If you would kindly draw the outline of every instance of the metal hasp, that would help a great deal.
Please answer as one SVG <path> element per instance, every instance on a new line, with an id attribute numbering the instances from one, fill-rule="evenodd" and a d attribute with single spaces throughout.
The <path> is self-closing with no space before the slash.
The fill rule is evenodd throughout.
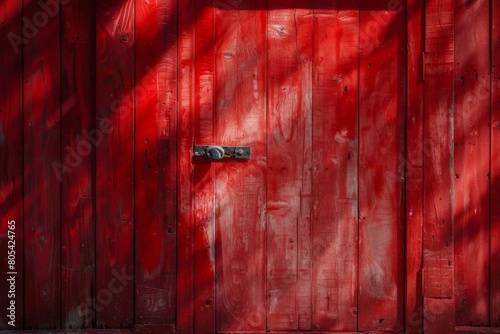
<path id="1" fill-rule="evenodd" d="M 228 146 L 206 145 L 193 145 L 193 153 L 195 157 L 203 157 L 205 156 L 213 160 L 220 160 L 226 158 L 246 159 L 250 159 L 251 151 L 250 147 L 240 146 Z"/>

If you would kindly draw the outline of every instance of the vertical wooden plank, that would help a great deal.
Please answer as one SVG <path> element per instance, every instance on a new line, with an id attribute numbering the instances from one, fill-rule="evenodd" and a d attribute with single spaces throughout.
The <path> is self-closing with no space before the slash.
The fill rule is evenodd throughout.
<path id="1" fill-rule="evenodd" d="M 135 268 L 136 283 L 135 296 L 135 323 L 150 324 L 171 324 L 175 322 L 176 286 L 176 273 L 177 165 L 177 49 L 176 45 L 177 13 L 177 0 L 165 0 L 152 2 L 136 1 L 136 56 L 135 60 L 136 76 L 135 94 L 136 100 L 135 129 L 135 162 L 136 178 L 135 199 L 136 221 Z"/>
<path id="2" fill-rule="evenodd" d="M 358 106 L 359 18 L 359 1 L 341 2 L 325 1 L 314 1 L 314 30 L 313 109 L 313 150 L 312 241 L 313 274 L 312 329 L 324 331 L 356 330 L 358 250 L 358 221 L 357 217 L 358 183 L 358 128 Z"/>
<path id="3" fill-rule="evenodd" d="M 359 160 L 359 267 L 358 330 L 398 330 L 403 327 L 404 301 L 403 195 L 404 151 L 405 75 L 406 69 L 405 6 L 402 2 L 396 7 L 392 1 L 380 0 L 360 3 L 360 96 L 359 125 L 360 137 Z"/>
<path id="4" fill-rule="evenodd" d="M 489 218 L 489 195 L 490 101 L 489 4 L 488 0 L 477 1 L 472 4 L 464 0 L 455 1 L 455 60 L 454 83 L 455 90 L 454 103 L 454 216 L 455 287 L 456 325 L 487 325 L 489 321 Z M 472 44 L 473 48 L 463 47 Z"/>
<path id="5" fill-rule="evenodd" d="M 295 9 L 299 2 L 276 0 L 268 2 L 268 28 L 267 32 L 268 64 L 268 118 L 267 139 L 268 159 L 267 182 L 267 280 L 268 302 L 268 330 L 311 330 L 311 255 L 310 218 L 312 138 L 312 43 L 310 37 L 312 33 L 312 13 L 310 1 L 300 3 L 306 9 Z"/>
<path id="6" fill-rule="evenodd" d="M 62 163 L 68 166 L 72 156 L 79 163 L 62 175 L 62 290 L 62 328 L 91 328 L 93 319 L 91 304 L 95 282 L 95 230 L 93 206 L 93 176 L 94 146 L 98 144 L 99 134 L 95 129 L 95 107 L 94 75 L 95 61 L 94 32 L 95 23 L 94 19 L 95 3 L 91 1 L 73 1 L 62 8 L 63 23 L 62 40 L 62 139 L 63 154 Z"/>
<path id="7" fill-rule="evenodd" d="M 27 328 L 59 328 L 61 311 L 61 195 L 60 172 L 54 164 L 61 161 L 61 115 L 60 104 L 61 100 L 60 63 L 60 22 L 61 18 L 59 6 L 55 6 L 54 13 L 50 14 L 41 8 L 38 2 L 27 0 L 23 2 L 23 16 L 28 19 L 24 21 L 24 36 L 33 36 L 24 46 L 24 177 L 24 196 L 25 268 L 25 319 Z"/>
<path id="8" fill-rule="evenodd" d="M 490 202 L 490 291 L 490 325 L 500 326 L 500 205 L 497 204 L 500 202 L 500 3 L 492 1 L 491 6 L 491 20 L 492 24 L 491 29 L 491 91 L 491 156 L 490 185 L 491 189 Z"/>
<path id="9" fill-rule="evenodd" d="M 194 266 L 195 270 L 194 295 L 194 332 L 204 331 L 215 332 L 215 220 L 214 197 L 215 168 L 209 159 L 203 158 L 196 162 L 194 168 L 194 191 L 195 243 Z M 198 144 L 208 145 L 218 144 L 214 137 L 215 131 L 214 126 L 215 122 L 214 115 L 214 90 L 215 10 L 213 0 L 197 0 L 195 10 L 195 49 L 196 61 L 195 65 L 194 90 L 195 97 L 194 106 L 194 141 Z"/>
<path id="10" fill-rule="evenodd" d="M 406 323 L 405 328 L 409 333 L 423 332 L 422 280 L 421 275 L 422 262 L 423 204 L 423 148 L 427 149 L 423 142 L 423 74 L 422 69 L 423 45 L 423 38 L 424 28 L 422 22 L 422 13 L 424 6 L 424 0 L 409 0 L 406 11 L 407 19 L 407 48 L 408 52 L 407 75 L 407 106 L 406 129 L 406 248 L 406 310 L 405 317 Z"/>
<path id="11" fill-rule="evenodd" d="M 3 313 L 0 317 L 0 329 L 21 329 L 23 316 L 23 295 L 24 289 L 22 284 L 23 270 L 23 201 L 22 193 L 23 177 L 23 98 L 22 91 L 23 87 L 22 78 L 23 65 L 22 40 L 22 26 L 21 22 L 22 10 L 22 0 L 10 0 L 3 2 L 0 6 L 0 48 L 2 52 L 0 59 L 0 110 L 0 154 L 1 158 L 0 167 L 0 254 L 2 258 L 0 266 L 0 281 L 2 285 L 0 307 Z M 11 293 L 10 285 L 5 282 L 15 275 L 15 295 Z M 8 308 L 14 309 L 15 315 L 11 317 L 11 312 Z M 11 304 L 12 300 L 15 304 L 12 308 Z M 8 274 L 15 271 L 16 275 Z"/>
<path id="12" fill-rule="evenodd" d="M 251 146 L 252 156 L 248 162 L 234 161 L 225 161 L 217 165 L 215 191 L 216 204 L 217 244 L 216 252 L 217 272 L 217 330 L 262 330 L 266 328 L 265 245 L 266 155 L 266 20 L 265 0 L 240 2 L 233 8 L 234 3 L 219 3 L 216 12 L 216 69 L 215 73 L 216 111 L 215 127 L 216 131 L 216 142 L 222 145 L 232 145 Z"/>
<path id="13" fill-rule="evenodd" d="M 454 16 L 453 0 L 431 0 L 426 2 L 425 17 L 425 28 L 424 89 L 424 141 L 426 149 L 424 149 L 424 200 L 423 269 L 424 319 L 424 331 L 431 333 L 453 332 L 455 323 L 454 315 L 453 286 L 453 213 L 452 209 L 453 187 L 452 179 L 453 175 L 453 77 L 454 55 L 453 28 Z"/>
<path id="14" fill-rule="evenodd" d="M 134 0 L 107 0 L 97 2 L 96 81 L 97 116 L 96 125 L 103 133 L 102 143 L 96 148 L 96 233 L 97 237 L 96 254 L 96 294 L 95 298 L 96 324 L 99 328 L 124 328 L 131 327 L 133 323 L 133 293 L 134 216 L 134 103 Z M 113 292 L 109 288 L 112 284 L 115 288 Z"/>
<path id="15" fill-rule="evenodd" d="M 454 318 L 450 319 L 442 315 L 454 315 L 453 303 L 448 302 L 453 298 L 453 269 L 452 200 L 452 174 L 453 168 L 451 152 L 452 148 L 452 123 L 453 53 L 430 53 L 425 56 L 424 68 L 425 72 L 424 95 L 424 142 L 431 148 L 424 151 L 424 258 L 423 281 L 424 305 L 424 330 L 431 332 L 449 332 L 454 330 Z M 435 307 L 442 304 L 440 308 Z"/>
<path id="16" fill-rule="evenodd" d="M 194 299 L 194 206 L 193 200 L 194 196 L 192 154 L 194 122 L 193 120 L 194 100 L 194 1 L 180 1 L 178 8 L 178 97 L 179 104 L 178 123 L 178 155 L 179 159 L 178 166 L 178 224 L 177 253 L 178 275 L 177 284 L 177 329 L 177 334 L 194 333 L 194 311 L 193 307 Z"/>

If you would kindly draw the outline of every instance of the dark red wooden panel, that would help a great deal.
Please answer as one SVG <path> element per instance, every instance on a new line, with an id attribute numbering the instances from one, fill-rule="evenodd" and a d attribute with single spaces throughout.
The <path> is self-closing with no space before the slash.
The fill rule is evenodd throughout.
<path id="1" fill-rule="evenodd" d="M 194 297 L 194 217 L 193 212 L 194 206 L 193 199 L 194 193 L 192 155 L 193 137 L 194 85 L 194 8 L 194 1 L 179 2 L 178 15 L 178 99 L 179 106 L 178 125 L 179 132 L 178 153 L 179 160 L 178 181 L 178 229 L 177 248 L 178 278 L 183 278 L 177 280 L 177 301 L 176 328 L 178 333 L 192 333 L 194 325 L 194 311 L 193 307 Z"/>
<path id="2" fill-rule="evenodd" d="M 96 79 L 96 95 L 97 113 L 96 126 L 103 134 L 103 140 L 96 150 L 96 271 L 96 323 L 98 327 L 116 328 L 131 327 L 134 319 L 133 286 L 134 265 L 133 261 L 134 247 L 134 117 L 134 0 L 107 0 L 97 2 Z"/>
<path id="3" fill-rule="evenodd" d="M 465 0 L 455 1 L 455 25 L 454 119 L 454 228 L 456 325 L 475 325 L 488 324 L 489 318 L 489 288 L 489 167 L 490 131 L 490 104 L 489 1 L 482 0 L 471 3 Z M 463 47 L 467 45 L 474 47 Z"/>
<path id="4" fill-rule="evenodd" d="M 25 256 L 24 260 L 25 270 L 25 325 L 29 328 L 53 328 L 61 326 L 61 198 L 60 170 L 53 164 L 61 161 L 61 113 L 60 104 L 61 100 L 60 63 L 60 29 L 61 17 L 58 6 L 52 15 L 41 8 L 37 1 L 24 0 L 23 16 L 28 19 L 24 27 L 25 37 L 32 36 L 24 46 L 24 167 L 24 208 Z M 76 165 L 76 160 L 72 161 Z"/>
<path id="5" fill-rule="evenodd" d="M 268 306 L 268 330 L 311 330 L 311 253 L 310 220 L 312 137 L 312 42 L 310 38 L 312 34 L 312 9 L 285 9 L 288 1 L 269 1 L 268 6 L 268 31 L 267 35 L 268 61 L 268 130 L 267 139 L 268 159 L 267 182 L 267 276 Z M 310 8 L 310 2 L 304 2 L 305 7 Z"/>
<path id="6" fill-rule="evenodd" d="M 403 328 L 404 300 L 404 281 L 403 214 L 404 132 L 406 59 L 405 8 L 402 3 L 394 8 L 386 1 L 360 2 L 360 61 L 359 160 L 359 263 L 358 330 L 390 329 L 395 330 Z"/>
<path id="7" fill-rule="evenodd" d="M 135 202 L 136 241 L 135 246 L 135 324 L 170 324 L 175 322 L 176 286 L 176 252 L 177 150 L 177 51 L 176 44 L 177 8 L 175 0 L 166 0 L 158 2 L 136 1 L 136 56 L 135 60 L 136 76 L 135 94 L 136 98 L 135 129 L 135 171 L 136 175 Z"/>
<path id="8" fill-rule="evenodd" d="M 194 332 L 205 331 L 215 332 L 215 243 L 214 187 L 215 173 L 215 166 L 207 159 L 201 159 L 194 164 L 194 194 L 192 198 L 194 209 L 195 223 L 194 284 L 195 289 L 194 312 Z M 209 0 L 197 0 L 196 5 L 195 28 L 195 62 L 194 91 L 195 97 L 193 114 L 194 128 L 194 141 L 198 144 L 207 145 L 216 144 L 215 138 L 214 99 L 214 79 L 215 21 L 213 1 Z"/>
<path id="9" fill-rule="evenodd" d="M 0 307 L 3 313 L 0 317 L 0 329 L 22 329 L 23 309 L 23 287 L 22 283 L 23 271 L 23 203 L 22 191 L 23 173 L 23 119 L 22 110 L 23 104 L 22 85 L 22 71 L 23 57 L 22 50 L 23 44 L 21 39 L 22 33 L 22 25 L 20 20 L 22 12 L 22 0 L 7 0 L 0 5 L 0 48 L 2 52 L 0 59 L 0 118 L 0 179 L 0 254 L 2 260 L 0 264 L 0 281 L 2 285 Z M 7 285 L 7 279 L 15 276 L 15 294 L 10 293 L 10 284 Z M 15 308 L 15 316 L 10 317 L 11 312 L 8 308 Z M 15 301 L 15 306 L 11 306 L 11 301 Z M 17 272 L 14 276 L 9 272 Z"/>
<path id="10" fill-rule="evenodd" d="M 265 1 L 261 0 L 240 2 L 216 2 L 216 25 L 215 112 L 215 141 L 221 145 L 234 145 L 251 146 L 252 157 L 248 162 L 226 161 L 217 164 L 215 183 L 216 218 L 217 308 L 217 330 L 262 330 L 266 329 L 265 242 L 266 158 L 266 21 Z"/>
<path id="11" fill-rule="evenodd" d="M 454 53 L 450 52 L 453 48 L 453 28 L 453 1 L 427 1 L 426 6 L 426 28 L 425 45 L 424 72 L 424 141 L 425 145 L 424 154 L 424 212 L 423 257 L 424 330 L 431 333 L 450 332 L 454 331 L 453 266 L 453 239 L 452 182 L 453 166 L 451 161 L 453 133 L 452 129 L 453 79 Z M 440 45 L 435 44 L 436 35 L 440 30 L 443 35 Z"/>
<path id="12" fill-rule="evenodd" d="M 422 70 L 423 36 L 422 13 L 424 6 L 424 0 L 409 0 L 407 6 L 407 47 L 408 53 L 407 76 L 407 106 L 406 129 L 406 257 L 406 311 L 405 316 L 407 332 L 421 332 L 423 328 L 422 281 L 421 279 L 422 255 L 423 207 L 423 149 L 428 149 L 423 140 L 423 74 Z"/>
<path id="13" fill-rule="evenodd" d="M 493 1 L 491 4 L 492 23 L 491 32 L 491 53 L 492 57 L 491 62 L 492 66 L 491 71 L 491 157 L 490 184 L 491 188 L 490 203 L 490 290 L 489 294 L 490 298 L 490 324 L 496 326 L 500 326 L 500 205 L 497 204 L 500 202 L 500 3 Z"/>
<path id="14" fill-rule="evenodd" d="M 452 297 L 453 293 L 447 293 L 450 287 L 443 284 L 445 276 L 453 270 L 453 251 L 451 193 L 452 182 L 451 157 L 451 143 L 452 137 L 451 128 L 452 124 L 451 114 L 453 79 L 452 75 L 453 65 L 453 54 L 446 53 L 426 54 L 424 66 L 425 73 L 424 96 L 424 142 L 431 148 L 424 151 L 424 254 L 424 269 L 423 276 L 424 286 L 435 286 L 431 295 L 427 295 L 424 290 L 424 308 L 424 329 L 431 332 L 448 331 L 453 330 L 454 320 L 446 317 L 454 314 Z M 434 292 L 441 289 L 441 293 Z"/>
<path id="15" fill-rule="evenodd" d="M 62 37 L 62 129 L 62 163 L 72 169 L 62 173 L 62 264 L 62 328 L 91 328 L 93 319 L 92 302 L 95 283 L 95 231 L 93 201 L 94 197 L 93 184 L 93 163 L 95 156 L 95 147 L 98 143 L 99 134 L 95 129 L 95 93 L 94 88 L 95 76 L 94 71 L 95 61 L 95 22 L 94 18 L 95 8 L 95 1 L 73 1 L 62 7 L 63 26 Z M 73 168 L 70 159 L 75 159 Z"/>
<path id="16" fill-rule="evenodd" d="M 314 22 L 313 117 L 313 156 L 312 233 L 313 283 L 312 326 L 314 330 L 356 330 L 357 297 L 358 243 L 357 205 L 358 193 L 358 116 L 359 14 L 357 1 L 346 2 L 314 1 Z"/>

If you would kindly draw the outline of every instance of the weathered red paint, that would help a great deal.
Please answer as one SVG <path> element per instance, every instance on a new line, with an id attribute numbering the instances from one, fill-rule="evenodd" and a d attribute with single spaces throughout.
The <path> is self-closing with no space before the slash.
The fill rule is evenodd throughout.
<path id="1" fill-rule="evenodd" d="M 61 124 L 63 156 L 69 154 L 68 148 L 74 152 L 80 153 L 81 162 L 69 173 L 64 173 L 62 177 L 62 198 L 66 199 L 61 202 L 62 222 L 62 318 L 61 328 L 92 328 L 93 313 L 88 301 L 92 300 L 95 283 L 95 237 L 93 176 L 92 167 L 95 156 L 88 139 L 84 134 L 95 129 L 94 91 L 95 74 L 88 71 L 95 66 L 94 34 L 95 30 L 94 23 L 95 1 L 84 2 L 75 1 L 62 8 L 63 26 L 72 27 L 62 31 L 62 51 L 65 56 L 61 59 L 62 63 L 62 99 L 63 103 Z"/>
<path id="2" fill-rule="evenodd" d="M 453 1 L 449 1 L 434 1 L 426 2 L 426 23 L 425 52 L 423 61 L 424 81 L 424 122 L 423 126 L 424 150 L 424 185 L 423 192 L 424 212 L 422 290 L 424 299 L 424 332 L 443 333 L 453 332 L 454 320 L 450 318 L 454 315 L 453 288 L 453 273 L 454 263 L 453 252 L 452 173 L 453 99 L 453 67 L 454 63 L 453 14 Z"/>
<path id="3" fill-rule="evenodd" d="M 267 261 L 266 265 L 268 300 L 267 304 L 268 326 L 269 330 L 311 330 L 311 227 L 310 223 L 311 201 L 311 191 L 312 101 L 310 89 L 312 82 L 312 41 L 306 36 L 312 36 L 313 23 L 310 6 L 305 9 L 286 8 L 286 1 L 269 1 L 267 40 L 268 58 L 268 104 L 267 141 L 268 145 L 267 190 L 267 220 L 266 247 Z M 284 48 L 290 51 L 283 55 Z"/>
<path id="4" fill-rule="evenodd" d="M 20 22 L 22 11 L 22 0 L 3 2 L 0 6 L 0 29 L 10 33 L 0 35 L 0 47 L 2 51 L 2 57 L 0 57 L 0 99 L 0 179 L 0 254 L 2 254 L 2 261 L 0 267 L 0 280 L 2 288 L 9 277 L 7 268 L 8 251 L 14 251 L 17 255 L 15 264 L 13 264 L 19 278 L 25 276 L 21 260 L 24 254 L 23 203 L 23 115 L 22 111 L 23 101 L 23 72 L 22 68 L 23 60 L 21 43 L 18 39 L 22 34 L 22 26 Z M 16 298 L 7 298 L 9 289 L 2 289 L 2 297 L 0 301 L 0 309 L 5 310 L 11 306 L 12 299 L 15 303 L 17 311 L 15 318 L 1 318 L 0 323 L 0 329 L 6 328 L 11 321 L 10 329 L 22 329 L 23 311 L 21 307 L 24 301 L 24 290 L 18 280 Z M 10 235 L 15 240 L 9 239 L 9 226 L 15 226 Z"/>
<path id="5" fill-rule="evenodd" d="M 43 29 L 39 29 L 31 22 L 34 31 L 39 31 L 23 47 L 23 52 L 17 55 L 23 58 L 23 141 L 24 147 L 23 156 L 24 168 L 23 172 L 24 244 L 24 277 L 33 279 L 26 279 L 23 289 L 26 297 L 31 302 L 25 302 L 24 325 L 30 329 L 57 328 L 61 327 L 61 295 L 62 291 L 61 276 L 61 245 L 61 186 L 58 177 L 54 171 L 52 162 L 61 160 L 61 76 L 60 39 L 53 36 L 60 36 L 60 27 L 61 13 L 56 13 Z M 23 15 L 34 22 L 41 9 L 36 1 L 23 0 Z M 23 260 L 18 257 L 17 261 L 20 266 Z"/>
<path id="6" fill-rule="evenodd" d="M 225 0 L 137 0 L 73 1 L 47 7 L 50 1 L 7 0 L 0 4 L 1 53 L 0 104 L 0 252 L 7 252 L 7 220 L 17 220 L 17 328 L 38 330 L 82 327 L 110 333 L 250 333 L 310 331 L 377 332 L 494 332 L 500 321 L 498 132 L 499 114 L 499 19 L 496 1 L 408 0 L 347 1 Z M 249 145 L 253 153 L 249 161 L 192 159 L 194 144 Z M 0 306 L 5 309 L 6 264 L 0 263 Z M 13 46 L 9 33 L 23 34 L 26 39 Z M 2 314 L 0 329 L 11 329 Z"/>
<path id="7" fill-rule="evenodd" d="M 309 260 L 313 268 L 312 289 L 312 330 L 356 330 L 358 325 L 356 316 L 358 309 L 358 214 L 358 160 L 359 138 L 358 132 L 359 62 L 358 44 L 360 20 L 357 1 L 339 4 L 334 4 L 329 1 L 314 2 L 313 51 L 312 121 L 313 125 L 311 153 L 313 161 L 311 222 L 312 252 Z"/>
<path id="8" fill-rule="evenodd" d="M 456 325 L 481 325 L 489 322 L 489 274 L 489 184 L 490 162 L 483 158 L 489 155 L 490 147 L 490 60 L 489 1 L 475 1 L 473 6 L 465 1 L 455 1 L 455 49 L 454 92 L 454 206 L 455 283 Z M 474 49 L 463 47 L 465 45 L 474 45 Z"/>
<path id="9" fill-rule="evenodd" d="M 208 329 L 215 332 L 216 313 L 215 260 L 216 247 L 215 242 L 215 219 L 214 192 L 215 166 L 206 161 L 195 161 L 192 168 L 192 173 L 189 177 L 193 177 L 194 191 L 189 199 L 194 212 L 194 269 L 192 273 L 194 277 L 194 300 L 192 304 L 194 311 L 194 333 Z M 194 108 L 191 112 L 194 131 L 191 140 L 191 146 L 195 143 L 202 144 L 208 144 L 215 143 L 215 116 L 214 112 L 215 86 L 215 64 L 214 60 L 215 48 L 215 9 L 210 0 L 196 2 L 194 21 L 194 49 L 195 61 L 193 70 L 194 74 Z M 180 152 L 181 156 L 191 151 L 191 147 L 187 150 Z M 182 188 L 183 181 L 179 179 Z"/>
<path id="10" fill-rule="evenodd" d="M 500 7 L 498 2 L 492 2 L 491 53 L 491 100 L 491 146 L 490 152 L 491 166 L 489 178 L 490 178 L 490 250 L 490 290 L 489 294 L 490 304 L 490 324 L 496 326 L 500 326 L 500 205 L 498 205 L 500 198 L 500 41 Z"/>
<path id="11" fill-rule="evenodd" d="M 172 324 L 175 320 L 176 288 L 176 247 L 177 213 L 176 207 L 177 197 L 176 173 L 177 153 L 177 54 L 176 31 L 177 22 L 176 1 L 164 1 L 160 2 L 136 2 L 135 91 L 136 98 L 135 121 L 135 277 L 135 324 Z"/>
<path id="12" fill-rule="evenodd" d="M 422 268 L 422 260 L 423 252 L 422 248 L 423 228 L 423 160 L 423 72 L 421 68 L 421 59 L 423 51 L 424 32 L 422 28 L 422 19 L 424 7 L 424 0 L 412 0 L 407 2 L 406 14 L 407 26 L 407 51 L 408 55 L 407 64 L 407 105 L 406 128 L 406 209 L 406 253 L 405 257 L 406 269 L 406 293 L 405 300 L 406 304 L 405 321 L 405 329 L 411 333 L 421 332 L 423 327 Z"/>
<path id="13" fill-rule="evenodd" d="M 265 0 L 253 0 L 234 4 L 228 3 L 232 8 L 224 8 L 224 1 L 215 2 L 215 94 L 214 119 L 215 143 L 222 145 L 240 145 L 252 147 L 252 158 L 247 162 L 229 161 L 216 164 L 215 180 L 207 180 L 215 186 L 215 206 L 216 250 L 215 254 L 216 272 L 216 331 L 234 330 L 241 331 L 266 329 L 266 234 L 266 174 L 267 170 L 266 131 L 266 25 L 267 13 L 264 9 L 266 5 Z"/>
<path id="14" fill-rule="evenodd" d="M 404 204 L 403 197 L 404 149 L 404 116 L 405 112 L 404 89 L 406 66 L 405 45 L 405 6 L 400 6 L 389 11 L 387 1 L 374 1 L 369 4 L 361 1 L 360 23 L 359 142 L 359 218 L 359 259 L 358 330 L 397 330 L 403 328 L 404 286 L 403 265 L 403 220 Z"/>
<path id="15" fill-rule="evenodd" d="M 104 122 L 110 125 L 102 127 L 102 142 L 96 146 L 95 176 L 96 208 L 96 258 L 95 325 L 100 328 L 117 328 L 130 327 L 134 322 L 134 284 L 124 284 L 113 293 L 108 287 L 116 272 L 134 275 L 134 177 L 134 106 L 135 102 L 134 85 L 134 72 L 135 56 L 133 47 L 135 39 L 134 22 L 135 4 L 133 0 L 107 0 L 97 2 L 96 19 L 96 123 Z"/>

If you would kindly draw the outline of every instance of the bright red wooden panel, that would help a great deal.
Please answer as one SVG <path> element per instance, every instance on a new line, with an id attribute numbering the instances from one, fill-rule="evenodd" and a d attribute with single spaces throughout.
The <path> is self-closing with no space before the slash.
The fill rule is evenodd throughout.
<path id="1" fill-rule="evenodd" d="M 103 141 L 96 149 L 96 272 L 96 323 L 98 327 L 116 328 L 131 327 L 134 320 L 133 289 L 134 261 L 134 153 L 134 83 L 134 0 L 106 0 L 97 2 L 96 79 L 97 126 L 103 134 Z M 111 293 L 110 284 L 115 287 Z"/>
<path id="2" fill-rule="evenodd" d="M 314 1 L 314 24 L 313 114 L 313 149 L 312 242 L 313 279 L 312 324 L 313 330 L 331 331 L 336 330 L 356 330 L 357 310 L 358 234 L 357 204 L 358 196 L 358 110 L 359 20 L 358 1 L 342 2 Z"/>
<path id="3" fill-rule="evenodd" d="M 452 331 L 454 325 L 453 278 L 453 251 L 451 191 L 452 183 L 451 145 L 452 135 L 452 120 L 451 115 L 453 75 L 453 54 L 445 53 L 434 53 L 425 56 L 424 68 L 425 72 L 424 97 L 424 144 L 430 148 L 424 150 L 424 229 L 423 244 L 424 254 L 423 283 L 424 305 L 424 330 L 433 333 Z"/>
<path id="4" fill-rule="evenodd" d="M 408 52 L 407 75 L 407 106 L 406 129 L 406 251 L 406 311 L 405 315 L 406 325 L 406 330 L 410 332 L 421 332 L 423 328 L 422 282 L 421 277 L 422 257 L 423 207 L 423 149 L 429 149 L 423 143 L 423 74 L 422 70 L 423 34 L 422 13 L 424 6 L 424 0 L 410 0 L 407 4 L 406 12 L 407 18 L 407 48 Z"/>
<path id="5" fill-rule="evenodd" d="M 232 145 L 251 146 L 252 156 L 248 162 L 234 161 L 229 160 L 217 163 L 215 185 L 216 221 L 217 305 L 217 330 L 262 330 L 266 329 L 265 242 L 266 156 L 266 20 L 265 1 L 255 0 L 235 3 L 216 2 L 216 32 L 215 107 L 216 115 L 215 120 L 216 142 L 221 145 Z"/>
<path id="6" fill-rule="evenodd" d="M 94 45 L 95 39 L 95 1 L 74 1 L 62 7 L 63 26 L 62 37 L 62 143 L 63 150 L 62 163 L 67 164 L 73 151 L 79 163 L 62 175 L 62 287 L 62 328 L 91 328 L 93 319 L 92 305 L 93 291 L 95 284 L 95 228 L 93 202 L 95 195 L 93 185 L 93 164 L 98 136 L 95 130 L 95 93 L 93 85 L 95 81 L 94 71 L 95 61 Z"/>
<path id="7" fill-rule="evenodd" d="M 403 146 L 405 134 L 404 130 L 406 59 L 405 8 L 404 4 L 392 9 L 387 1 L 360 2 L 360 84 L 359 137 L 359 267 L 358 330 L 367 330 L 386 329 L 397 330 L 403 328 L 404 300 L 404 271 L 403 225 L 404 155 Z"/>
<path id="8" fill-rule="evenodd" d="M 311 257 L 310 218 L 312 138 L 312 44 L 310 37 L 312 33 L 312 9 L 286 9 L 288 2 L 279 0 L 268 2 L 268 24 L 267 37 L 268 59 L 268 116 L 267 141 L 268 159 L 267 182 L 267 250 L 268 330 L 311 330 Z M 310 8 L 310 2 L 304 2 L 305 7 Z"/>
<path id="9" fill-rule="evenodd" d="M 136 180 L 135 201 L 136 240 L 135 245 L 135 324 L 170 324 L 175 322 L 176 300 L 176 267 L 177 183 L 177 49 L 176 44 L 177 4 L 175 0 L 148 2 L 136 1 L 136 46 L 135 67 L 136 71 L 135 90 L 136 103 L 135 124 L 135 176 Z"/>
<path id="10" fill-rule="evenodd" d="M 24 64 L 24 135 L 24 211 L 25 255 L 24 260 L 25 294 L 26 298 L 25 309 L 25 327 L 32 329 L 57 328 L 61 326 L 61 197 L 60 171 L 53 164 L 61 161 L 61 129 L 60 34 L 61 15 L 58 7 L 54 15 L 50 15 L 41 9 L 37 1 L 24 0 L 23 5 L 23 15 L 31 22 L 24 27 L 25 37 L 32 36 L 24 46 L 23 58 Z"/>
<path id="11" fill-rule="evenodd" d="M 455 19 L 455 29 L 454 116 L 454 228 L 456 325 L 486 325 L 489 320 L 489 288 L 489 176 L 490 122 L 490 102 L 489 1 L 482 0 L 471 3 L 464 0 L 454 1 Z M 475 47 L 463 47 L 470 44 Z"/>
<path id="12" fill-rule="evenodd" d="M 490 298 L 490 324 L 496 326 L 500 326 L 500 205 L 498 204 L 500 201 L 500 3 L 493 1 L 491 5 L 492 24 L 491 29 L 491 62 L 492 66 L 491 71 L 491 156 L 490 184 L 491 188 L 490 203 L 490 290 L 489 294 Z"/>
<path id="13" fill-rule="evenodd" d="M 23 101 L 22 90 L 23 86 L 22 79 L 23 56 L 22 51 L 22 25 L 20 20 L 22 12 L 22 0 L 7 0 L 0 5 L 0 30 L 5 33 L 0 34 L 0 48 L 2 52 L 0 59 L 0 118 L 0 176 L 0 255 L 2 259 L 0 266 L 0 282 L 2 282 L 2 297 L 0 301 L 0 309 L 4 312 L 0 318 L 0 329 L 21 329 L 23 316 L 23 288 L 22 284 L 23 270 L 23 199 L 22 195 L 23 153 L 23 116 L 22 111 Z M 10 289 L 6 282 L 11 276 L 8 272 L 17 272 L 15 297 L 7 296 Z M 8 318 L 10 304 L 11 300 L 15 301 L 15 319 Z M 15 263 L 11 269 L 8 261 L 9 252 L 14 256 Z M 9 231 L 9 226 L 15 226 L 14 230 Z M 8 223 L 14 221 L 14 225 Z"/>
<path id="14" fill-rule="evenodd" d="M 215 167 L 210 160 L 203 158 L 196 161 L 194 165 L 194 196 L 192 197 L 194 210 L 195 222 L 194 285 L 195 289 L 194 312 L 194 332 L 200 331 L 215 332 L 215 310 L 216 306 L 215 297 L 215 220 L 214 195 Z M 195 96 L 193 115 L 194 129 L 194 140 L 195 144 L 207 145 L 216 144 L 215 138 L 214 93 L 214 75 L 215 65 L 214 61 L 215 39 L 215 10 L 212 0 L 197 0 L 196 4 L 195 27 L 195 60 L 194 92 Z"/>
<path id="15" fill-rule="evenodd" d="M 424 325 L 425 332 L 436 333 L 453 332 L 454 328 L 453 273 L 453 237 L 452 184 L 453 167 L 452 160 L 453 121 L 452 116 L 453 94 L 453 68 L 454 64 L 453 43 L 453 1 L 433 1 L 426 2 L 425 20 L 426 34 L 425 38 L 424 77 L 424 208 L 423 263 Z"/>
<path id="16" fill-rule="evenodd" d="M 194 87 L 194 8 L 194 1 L 179 2 L 178 15 L 178 98 L 179 107 L 178 116 L 178 155 L 179 159 L 178 166 L 178 223 L 177 252 L 178 274 L 177 285 L 177 303 L 176 326 L 177 333 L 193 333 L 194 323 L 194 311 L 193 307 L 194 295 L 194 205 L 192 198 L 194 194 L 192 155 L 193 137 Z"/>

